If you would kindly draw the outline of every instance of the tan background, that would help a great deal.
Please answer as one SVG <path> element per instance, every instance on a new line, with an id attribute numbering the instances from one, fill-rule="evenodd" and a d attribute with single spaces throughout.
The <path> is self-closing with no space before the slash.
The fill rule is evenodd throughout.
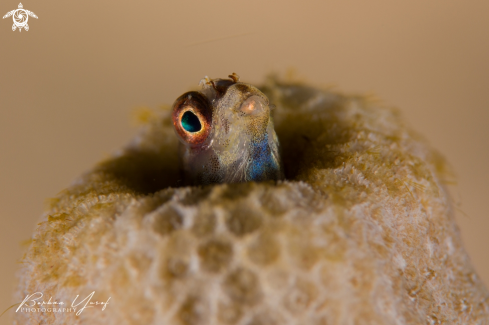
<path id="1" fill-rule="evenodd" d="M 10 293 L 14 286 L 14 273 L 22 251 L 19 243 L 30 236 L 43 209 L 43 201 L 67 186 L 78 175 L 128 141 L 138 131 L 130 121 L 131 111 L 140 106 L 155 108 L 164 103 L 169 103 L 204 76 L 221 77 L 235 71 L 246 81 L 258 83 L 272 70 L 283 72 L 292 67 L 305 79 L 317 84 L 332 85 L 345 92 L 375 93 L 388 104 L 399 107 L 409 123 L 448 158 L 457 174 L 458 184 L 451 189 L 459 212 L 457 216 L 466 246 L 480 275 L 489 285 L 489 220 L 487 198 L 489 191 L 489 152 L 489 1 L 416 0 L 404 1 L 378 0 L 346 0 L 310 2 L 206 0 L 192 1 L 89 1 L 27 0 L 23 7 L 36 13 L 40 19 L 29 18 L 30 31 L 11 32 L 12 18 L 0 21 L 0 310 L 11 306 Z M 0 15 L 17 8 L 19 0 L 1 0 Z M 0 319 L 1 324 L 7 323 L 5 316 Z"/>

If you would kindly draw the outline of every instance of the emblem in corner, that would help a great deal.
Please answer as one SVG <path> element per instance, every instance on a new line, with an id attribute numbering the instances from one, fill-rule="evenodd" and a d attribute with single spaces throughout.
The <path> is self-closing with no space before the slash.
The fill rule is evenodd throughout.
<path id="1" fill-rule="evenodd" d="M 14 31 L 18 28 L 20 33 L 23 27 L 27 32 L 29 29 L 29 25 L 27 24 L 28 20 L 29 15 L 30 16 L 37 19 L 38 17 L 37 15 L 32 12 L 28 10 L 23 9 L 23 7 L 22 3 L 19 3 L 18 8 L 9 12 L 3 16 L 3 19 L 13 16 L 13 21 L 12 30 Z"/>

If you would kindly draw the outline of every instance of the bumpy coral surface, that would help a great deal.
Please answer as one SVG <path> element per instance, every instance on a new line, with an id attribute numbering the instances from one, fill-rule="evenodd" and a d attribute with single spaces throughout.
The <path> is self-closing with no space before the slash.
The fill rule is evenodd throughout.
<path id="1" fill-rule="evenodd" d="M 105 309 L 95 305 L 79 314 L 72 312 L 15 312 L 15 324 L 159 324 L 172 325 L 229 324 L 252 325 L 292 324 L 309 325 L 344 324 L 488 324 L 489 294 L 476 274 L 462 245 L 443 183 L 448 175 L 441 158 L 402 124 L 397 113 L 363 97 L 347 96 L 297 83 L 270 80 L 262 89 L 276 106 L 274 120 L 282 148 L 286 181 L 219 185 L 203 187 L 179 187 L 181 169 L 168 109 L 157 113 L 142 134 L 116 156 L 100 164 L 53 200 L 24 258 L 16 300 L 22 301 L 29 293 L 42 292 L 46 301 L 51 297 L 69 306 L 77 295 L 83 298 L 95 291 L 92 302 L 110 300 Z"/>

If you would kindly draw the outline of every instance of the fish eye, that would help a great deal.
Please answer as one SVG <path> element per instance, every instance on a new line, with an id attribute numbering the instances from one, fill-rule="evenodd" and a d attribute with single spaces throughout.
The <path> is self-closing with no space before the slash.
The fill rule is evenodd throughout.
<path id="1" fill-rule="evenodd" d="M 264 99 L 258 96 L 254 95 L 246 99 L 241 105 L 239 111 L 244 114 L 247 115 L 255 115 L 260 114 L 260 113 L 265 111 L 268 104 Z"/>
<path id="2" fill-rule="evenodd" d="M 200 131 L 202 128 L 202 126 L 199 119 L 197 115 L 196 115 L 190 111 L 186 111 L 182 116 L 181 120 L 181 124 L 184 130 L 185 130 L 192 133 Z"/>
<path id="3" fill-rule="evenodd" d="M 192 145 L 197 145 L 203 143 L 209 135 L 212 124 L 212 109 L 210 104 L 205 96 L 198 92 L 193 91 L 183 94 L 177 99 L 173 105 L 172 117 L 175 130 L 177 134 L 184 143 Z"/>

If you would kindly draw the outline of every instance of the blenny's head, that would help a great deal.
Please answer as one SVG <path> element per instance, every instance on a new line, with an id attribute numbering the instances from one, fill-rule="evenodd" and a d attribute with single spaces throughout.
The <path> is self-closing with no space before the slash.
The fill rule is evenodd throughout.
<path id="1" fill-rule="evenodd" d="M 201 91 L 192 91 L 179 96 L 173 106 L 173 123 L 177 134 L 183 145 L 182 155 L 186 181 L 192 184 L 226 183 L 283 179 L 283 175 L 279 153 L 279 145 L 270 114 L 270 105 L 267 97 L 254 86 L 239 82 L 239 77 L 233 73 L 229 79 L 211 79 L 207 77 L 201 81 L 203 87 Z"/>

